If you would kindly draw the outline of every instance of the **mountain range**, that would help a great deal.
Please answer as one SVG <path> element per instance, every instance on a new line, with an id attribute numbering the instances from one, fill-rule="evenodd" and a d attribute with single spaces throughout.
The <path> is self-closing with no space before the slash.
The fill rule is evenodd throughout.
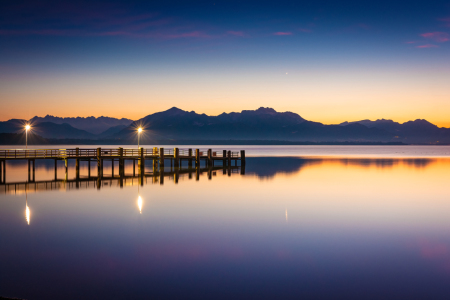
<path id="1" fill-rule="evenodd" d="M 45 138 L 56 139 L 74 139 L 97 140 L 106 139 L 127 142 L 134 142 L 137 137 L 136 128 L 141 127 L 145 128 L 141 138 L 141 143 L 151 143 L 155 141 L 224 140 L 233 140 L 240 141 L 247 140 L 301 142 L 374 142 L 420 144 L 450 144 L 450 128 L 441 128 L 425 120 L 419 119 L 401 124 L 390 120 L 380 119 L 375 121 L 365 120 L 350 122 L 346 122 L 336 125 L 327 125 L 320 123 L 306 120 L 296 113 L 288 112 L 277 112 L 271 108 L 261 108 L 254 110 L 244 110 L 239 113 L 223 113 L 217 116 L 210 116 L 192 111 L 185 111 L 174 107 L 165 111 L 151 114 L 139 120 L 119 119 L 105 117 L 71 118 L 61 118 L 48 115 L 44 118 L 34 117 L 30 121 L 14 119 L 0 123 L 0 133 L 17 133 L 23 131 L 24 124 L 28 122 L 33 124 L 33 133 Z"/>

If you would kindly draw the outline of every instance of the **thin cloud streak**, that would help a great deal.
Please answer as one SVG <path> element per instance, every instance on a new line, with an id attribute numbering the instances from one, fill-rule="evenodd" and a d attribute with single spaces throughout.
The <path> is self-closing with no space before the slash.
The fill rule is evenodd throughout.
<path id="1" fill-rule="evenodd" d="M 438 46 L 433 44 L 424 44 L 426 45 L 421 45 L 415 47 L 417 48 L 438 48 Z"/>
<path id="2" fill-rule="evenodd" d="M 273 33 L 273 35 L 280 36 L 292 35 L 292 32 L 277 32 Z"/>
<path id="3" fill-rule="evenodd" d="M 429 32 L 427 33 L 420 34 L 420 36 L 440 43 L 449 41 L 450 39 L 450 35 L 444 32 Z"/>

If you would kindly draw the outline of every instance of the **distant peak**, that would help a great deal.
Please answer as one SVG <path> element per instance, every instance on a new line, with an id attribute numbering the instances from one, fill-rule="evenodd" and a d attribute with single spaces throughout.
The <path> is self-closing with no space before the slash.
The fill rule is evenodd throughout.
<path id="1" fill-rule="evenodd" d="M 256 110 L 259 112 L 272 113 L 276 113 L 276 112 L 273 108 L 265 107 L 267 108 L 263 107 L 261 107 Z"/>
<path id="2" fill-rule="evenodd" d="M 261 107 L 255 110 L 243 110 L 242 113 L 249 113 L 266 114 L 274 114 L 278 113 L 272 108 L 266 107 Z"/>

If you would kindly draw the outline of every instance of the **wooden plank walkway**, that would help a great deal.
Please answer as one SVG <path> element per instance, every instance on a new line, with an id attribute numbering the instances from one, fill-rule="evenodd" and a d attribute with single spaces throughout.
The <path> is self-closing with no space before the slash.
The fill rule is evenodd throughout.
<path id="1" fill-rule="evenodd" d="M 124 170 L 125 160 L 133 160 L 133 174 L 135 174 L 135 162 L 138 161 L 139 174 L 144 174 L 145 164 L 146 159 L 153 162 L 153 171 L 164 170 L 165 162 L 169 161 L 171 167 L 179 168 L 183 160 L 187 162 L 190 169 L 194 162 L 195 168 L 199 168 L 203 160 L 206 167 L 213 168 L 216 162 L 220 161 L 223 167 L 231 167 L 233 161 L 235 166 L 245 166 L 245 149 L 238 152 L 233 152 L 229 150 L 214 151 L 211 149 L 182 149 L 178 148 L 168 149 L 155 147 L 147 149 L 141 147 L 140 149 L 110 148 L 85 149 L 81 148 L 65 149 L 0 149 L 0 184 L 6 184 L 6 161 L 15 160 L 28 160 L 28 182 L 35 182 L 35 163 L 36 159 L 53 159 L 55 162 L 55 181 L 57 178 L 57 160 L 65 160 L 66 175 L 68 167 L 68 160 L 73 158 L 76 162 L 76 178 L 80 180 L 80 161 L 88 161 L 89 165 L 89 172 L 88 176 L 90 177 L 90 167 L 91 161 L 97 162 L 97 173 L 99 178 L 103 178 L 103 170 L 104 160 L 111 160 L 114 167 L 114 161 L 119 161 L 119 176 L 124 177 Z"/>

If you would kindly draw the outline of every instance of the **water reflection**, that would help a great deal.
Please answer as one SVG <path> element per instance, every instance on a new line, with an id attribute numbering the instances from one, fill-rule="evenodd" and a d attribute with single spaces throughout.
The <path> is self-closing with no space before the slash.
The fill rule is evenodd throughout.
<path id="1" fill-rule="evenodd" d="M 97 191 L 98 181 L 86 178 L 76 181 L 51 181 L 53 169 L 49 170 L 47 187 L 57 192 L 45 192 L 45 183 L 31 183 L 14 193 L 0 194 L 0 275 L 1 295 L 30 299 L 198 299 L 202 298 L 227 299 L 281 298 L 296 299 L 361 299 L 418 298 L 447 299 L 450 292 L 449 280 L 450 260 L 450 191 L 447 186 L 450 179 L 450 159 L 417 159 L 305 158 L 289 157 L 285 158 L 247 158 L 246 173 L 211 172 L 193 173 L 180 174 L 178 180 L 166 180 L 162 186 L 159 177 L 124 178 L 122 189 L 119 177 L 100 180 L 101 189 Z M 26 168 L 10 168 L 8 174 L 26 179 Z M 33 226 L 29 227 L 31 210 L 27 202 L 27 193 L 42 191 L 32 195 Z M 26 202 L 24 223 L 23 197 L 25 193 Z M 36 175 L 38 179 L 47 176 L 44 171 Z M 348 288 L 348 282 L 363 288 Z M 147 200 L 144 215 L 143 199 Z M 69 167 L 69 179 L 74 174 Z M 175 176 L 168 172 L 165 177 Z"/>
<path id="2" fill-rule="evenodd" d="M 137 200 L 139 210 L 141 215 L 142 213 L 142 200 L 141 196 L 138 196 L 138 202 Z"/>
<path id="3" fill-rule="evenodd" d="M 27 192 L 26 194 L 26 204 L 25 217 L 28 225 L 30 225 L 30 210 L 27 203 Z"/>

